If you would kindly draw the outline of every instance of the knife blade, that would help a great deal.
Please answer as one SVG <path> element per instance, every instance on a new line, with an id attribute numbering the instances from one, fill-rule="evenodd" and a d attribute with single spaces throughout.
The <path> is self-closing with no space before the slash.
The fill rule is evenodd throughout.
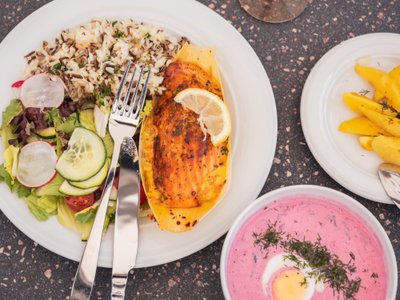
<path id="1" fill-rule="evenodd" d="M 120 167 L 117 202 L 115 219 L 114 236 L 113 256 L 112 277 L 112 284 L 111 299 L 124 299 L 126 286 L 129 272 L 135 265 L 137 256 L 139 232 L 138 219 L 140 192 L 140 182 L 138 161 L 137 148 L 133 138 L 125 138 L 121 146 L 120 155 Z"/>

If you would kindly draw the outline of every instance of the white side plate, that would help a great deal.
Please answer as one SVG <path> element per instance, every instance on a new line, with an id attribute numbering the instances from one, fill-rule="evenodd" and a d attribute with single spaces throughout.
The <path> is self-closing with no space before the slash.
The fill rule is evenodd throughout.
<path id="1" fill-rule="evenodd" d="M 343 103 L 342 96 L 343 92 L 359 92 L 363 90 L 370 91 L 366 96 L 373 97 L 374 89 L 354 72 L 354 66 L 357 60 L 362 59 L 362 63 L 388 71 L 400 63 L 400 35 L 388 33 L 373 33 L 353 38 L 338 45 L 325 54 L 315 66 L 311 72 L 304 87 L 301 102 L 301 123 L 308 144 L 315 158 L 326 172 L 341 185 L 359 196 L 378 202 L 392 204 L 380 183 L 377 172 L 377 168 L 382 161 L 375 153 L 365 150 L 359 145 L 357 136 L 338 132 L 339 123 L 357 116 Z"/>

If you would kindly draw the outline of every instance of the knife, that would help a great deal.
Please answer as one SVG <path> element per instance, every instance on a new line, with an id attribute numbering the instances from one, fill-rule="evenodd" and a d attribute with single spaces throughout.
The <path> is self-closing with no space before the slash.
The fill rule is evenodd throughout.
<path id="1" fill-rule="evenodd" d="M 138 246 L 139 229 L 138 222 L 138 217 L 140 193 L 140 182 L 137 149 L 135 142 L 132 138 L 125 138 L 121 146 L 120 155 L 120 167 L 117 202 L 115 218 L 113 254 L 112 279 L 111 299 L 124 299 L 125 295 L 125 290 L 127 283 L 129 271 L 134 268 L 136 261 Z"/>

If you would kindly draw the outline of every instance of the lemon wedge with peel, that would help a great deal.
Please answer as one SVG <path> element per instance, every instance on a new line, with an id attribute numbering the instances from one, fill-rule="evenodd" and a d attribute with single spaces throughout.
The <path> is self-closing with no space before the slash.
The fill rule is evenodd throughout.
<path id="1" fill-rule="evenodd" d="M 175 96 L 174 100 L 178 103 L 182 104 L 184 108 L 188 109 L 199 115 L 198 121 L 199 121 L 201 128 L 205 135 L 209 134 L 213 145 L 217 145 L 226 140 L 231 132 L 231 125 L 229 111 L 222 99 L 215 94 L 203 89 L 197 88 L 189 88 L 180 92 Z"/>

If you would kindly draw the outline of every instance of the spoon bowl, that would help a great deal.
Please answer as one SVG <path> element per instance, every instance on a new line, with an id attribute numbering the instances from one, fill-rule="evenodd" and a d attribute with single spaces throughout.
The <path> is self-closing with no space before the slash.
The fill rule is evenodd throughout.
<path id="1" fill-rule="evenodd" d="M 392 200 L 396 206 L 400 208 L 400 166 L 394 164 L 388 163 L 381 163 L 378 169 L 379 178 L 385 190 L 388 195 Z"/>

